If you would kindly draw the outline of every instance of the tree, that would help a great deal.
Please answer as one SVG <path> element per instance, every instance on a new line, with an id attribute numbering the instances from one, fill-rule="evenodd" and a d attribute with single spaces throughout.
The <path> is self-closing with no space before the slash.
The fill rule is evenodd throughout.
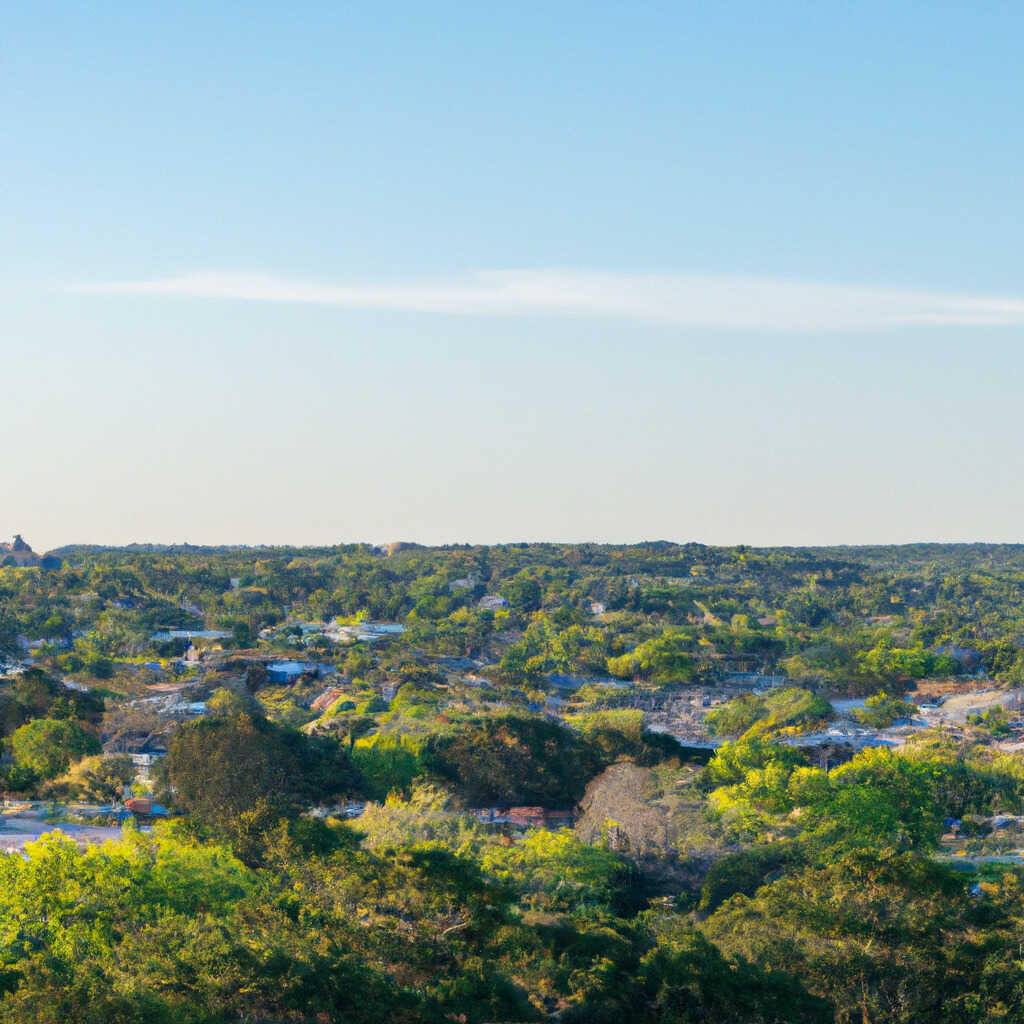
<path id="1" fill-rule="evenodd" d="M 0 664 L 7 658 L 12 657 L 17 653 L 17 627 L 13 618 L 4 607 L 0 606 Z"/>
<path id="2" fill-rule="evenodd" d="M 764 768 L 772 763 L 779 763 L 791 769 L 805 763 L 803 756 L 793 747 L 768 743 L 758 738 L 746 740 L 727 741 L 719 747 L 707 765 L 706 774 L 713 784 L 728 784 L 742 782 L 750 771 Z"/>
<path id="3" fill-rule="evenodd" d="M 261 714 L 261 706 L 257 700 L 248 693 L 222 687 L 216 690 L 206 702 L 206 709 L 207 715 L 228 717 L 236 717 L 241 714 L 256 715 Z"/>
<path id="4" fill-rule="evenodd" d="M 543 594 L 539 581 L 524 570 L 517 575 L 510 581 L 503 585 L 500 592 L 506 598 L 514 610 L 524 612 L 531 612 L 539 610 Z"/>
<path id="5" fill-rule="evenodd" d="M 639 679 L 661 684 L 686 681 L 693 677 L 693 659 L 688 652 L 689 640 L 682 634 L 665 631 L 661 636 L 643 642 L 628 654 L 608 659 L 607 670 L 611 675 L 625 679 Z"/>
<path id="6" fill-rule="evenodd" d="M 641 971 L 642 989 L 633 998 L 627 1017 L 638 1024 L 696 1024 L 713 1021 L 717 1024 L 833 1024 L 833 1009 L 826 1000 L 810 994 L 798 980 L 778 972 L 766 971 L 743 961 L 730 961 L 700 933 L 678 928 L 659 938 L 657 946 L 644 958 Z"/>
<path id="7" fill-rule="evenodd" d="M 862 749 L 851 761 L 831 771 L 829 778 L 833 793 L 831 801 L 819 806 L 822 828 L 827 835 L 836 837 L 848 844 L 894 845 L 899 848 L 927 849 L 935 846 L 939 838 L 943 813 L 935 801 L 931 767 L 927 764 L 892 752 L 888 747 Z"/>
<path id="8" fill-rule="evenodd" d="M 44 795 L 62 799 L 83 799 L 101 803 L 111 803 L 121 799 L 125 787 L 135 780 L 136 770 L 130 756 L 124 755 L 101 756 L 95 755 L 86 757 L 71 766 L 67 773 L 54 779 L 43 788 Z"/>
<path id="9" fill-rule="evenodd" d="M 12 695 L 28 717 L 44 717 L 60 693 L 62 688 L 58 682 L 38 668 L 32 668 L 16 676 L 11 688 Z"/>
<path id="10" fill-rule="evenodd" d="M 855 709 L 854 714 L 861 723 L 879 729 L 890 727 L 894 720 L 901 717 L 910 717 L 917 713 L 917 706 L 911 703 L 891 696 L 883 691 L 878 694 L 867 698 L 863 709 Z"/>
<path id="11" fill-rule="evenodd" d="M 567 830 L 557 832 L 540 830 L 511 846 L 492 846 L 485 853 L 482 864 L 488 872 L 518 888 L 529 908 L 549 912 L 571 912 L 583 907 L 598 907 L 609 913 L 625 916 L 633 914 L 644 903 L 639 873 L 633 863 L 610 849 L 585 843 Z"/>
<path id="12" fill-rule="evenodd" d="M 335 741 L 321 737 L 310 738 L 295 730 L 275 725 L 261 717 L 239 714 L 203 718 L 180 727 L 170 742 L 165 770 L 175 803 L 201 822 L 248 842 L 280 819 L 294 816 L 316 801 L 358 792 L 358 779 L 343 748 Z"/>
<path id="13" fill-rule="evenodd" d="M 425 764 L 422 740 L 402 734 L 377 734 L 357 739 L 350 747 L 353 762 L 360 772 L 367 795 L 380 801 L 392 793 L 409 792 L 415 781 L 425 774 Z"/>
<path id="14" fill-rule="evenodd" d="M 750 896 L 768 880 L 768 876 L 797 860 L 799 856 L 796 846 L 790 842 L 778 842 L 755 846 L 737 853 L 728 855 L 715 863 L 709 870 L 702 887 L 699 908 L 703 913 L 711 913 L 730 897 L 738 893 Z"/>
<path id="15" fill-rule="evenodd" d="M 346 653 L 342 666 L 344 673 L 348 676 L 354 678 L 364 676 L 374 668 L 374 660 L 367 650 L 364 644 L 357 644 L 350 647 Z"/>
<path id="16" fill-rule="evenodd" d="M 473 807 L 499 802 L 569 808 L 582 797 L 586 783 L 600 767 L 600 760 L 584 741 L 568 730 L 555 723 L 524 715 L 496 715 L 478 718 L 463 725 L 452 734 L 440 737 L 434 743 L 434 766 L 441 775 L 451 781 L 465 801 Z"/>
<path id="17" fill-rule="evenodd" d="M 100 721 L 104 708 L 103 698 L 90 691 L 70 690 L 38 668 L 32 668 L 15 677 L 11 690 L 11 695 L 20 707 L 23 719 L 47 717 L 58 718 L 79 718 L 95 724 Z"/>
<path id="18" fill-rule="evenodd" d="M 774 975 L 796 977 L 812 992 L 834 1003 L 836 1021 L 904 1024 L 933 1021 L 951 1024 L 1014 1019 L 1022 975 L 1019 965 L 996 964 L 1009 936 L 995 931 L 986 943 L 978 930 L 999 920 L 998 906 L 981 907 L 967 899 L 964 882 L 951 871 L 913 853 L 887 853 L 874 849 L 843 850 L 832 846 L 815 862 L 759 888 L 753 896 L 734 895 L 704 922 L 703 930 L 726 954 L 742 958 Z"/>
<path id="19" fill-rule="evenodd" d="M 41 718 L 27 723 L 15 731 L 10 740 L 13 755 L 18 766 L 32 771 L 41 779 L 51 779 L 65 771 L 71 763 L 85 756 L 99 754 L 102 748 L 97 737 L 75 721 Z"/>

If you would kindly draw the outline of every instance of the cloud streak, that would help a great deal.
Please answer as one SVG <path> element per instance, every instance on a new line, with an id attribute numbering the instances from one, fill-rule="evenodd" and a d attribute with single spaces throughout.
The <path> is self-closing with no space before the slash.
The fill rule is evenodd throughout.
<path id="1" fill-rule="evenodd" d="M 876 331 L 904 327 L 1024 326 L 1024 299 L 840 284 L 828 284 L 753 276 L 627 273 L 582 270 L 536 269 L 479 272 L 456 277 L 411 281 L 318 283 L 265 275 L 213 270 L 155 279 L 80 285 L 75 290 L 91 293 L 326 305 L 347 309 L 393 311 L 472 316 L 507 316 L 540 315 L 599 318 L 700 329 L 755 331 Z"/>

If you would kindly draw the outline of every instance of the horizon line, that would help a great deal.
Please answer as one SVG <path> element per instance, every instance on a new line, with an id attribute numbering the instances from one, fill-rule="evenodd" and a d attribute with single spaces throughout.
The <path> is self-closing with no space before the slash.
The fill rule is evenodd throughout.
<path id="1" fill-rule="evenodd" d="M 709 548 L 790 549 L 869 548 L 910 547 L 916 546 L 949 547 L 977 546 L 982 547 L 1024 547 L 1024 539 L 1008 541 L 968 540 L 858 541 L 822 543 L 753 543 L 742 541 L 731 543 L 716 543 L 698 540 L 672 540 L 662 537 L 633 541 L 583 540 L 509 540 L 489 542 L 451 541 L 433 543 L 411 540 L 395 540 L 383 542 L 360 540 L 343 540 L 319 543 L 269 542 L 249 543 L 233 542 L 195 543 L 188 541 L 135 541 L 116 543 L 81 541 L 62 543 L 36 553 L 42 555 L 68 548 L 101 548 L 117 550 L 133 547 L 266 549 L 273 548 L 313 549 L 358 546 L 380 549 L 398 545 L 423 548 L 479 547 L 484 548 L 550 545 L 556 546 L 639 547 L 655 545 L 682 547 L 693 545 Z"/>

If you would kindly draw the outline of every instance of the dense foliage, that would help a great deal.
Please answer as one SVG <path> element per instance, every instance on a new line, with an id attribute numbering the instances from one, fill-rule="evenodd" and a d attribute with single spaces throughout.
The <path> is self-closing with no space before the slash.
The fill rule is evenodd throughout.
<path id="1" fill-rule="evenodd" d="M 1010 836 L 1024 810 L 1024 757 L 1007 741 L 1021 730 L 998 690 L 1024 683 L 1024 548 L 983 546 L 755 550 L 655 543 L 627 547 L 529 544 L 496 547 L 68 548 L 37 570 L 0 566 L 0 657 L 20 670 L 0 678 L 0 771 L 13 818 L 32 807 L 52 825 L 68 824 L 75 800 L 117 804 L 127 785 L 168 805 L 173 817 L 90 847 L 51 834 L 0 860 L 0 1022 L 165 1022 L 171 1024 L 541 1021 L 660 1024 L 700 1022 L 980 1023 L 1024 1020 L 1024 865 Z M 840 714 L 876 731 L 918 714 L 915 685 L 937 694 L 990 686 L 994 701 L 953 726 L 923 730 L 854 752 L 829 735 Z M 682 746 L 650 718 L 680 708 L 707 727 L 705 749 Z M 167 750 L 141 782 L 132 753 Z"/>
<path id="2" fill-rule="evenodd" d="M 150 637 L 165 627 L 227 629 L 243 647 L 265 627 L 280 625 L 286 616 L 318 620 L 363 614 L 370 619 L 406 622 L 413 642 L 442 655 L 495 654 L 508 679 L 520 683 L 554 671 L 612 675 L 654 683 L 683 682 L 724 667 L 785 671 L 794 678 L 868 692 L 894 680 L 960 672 L 978 667 L 1005 680 L 1023 679 L 1024 547 L 988 545 L 912 545 L 896 548 L 761 549 L 659 543 L 626 547 L 544 544 L 430 549 L 407 544 L 384 551 L 359 544 L 326 548 L 71 548 L 62 550 L 63 566 L 55 571 L 0 569 L 0 654 L 16 651 L 18 635 L 46 642 L 40 652 L 63 671 L 110 677 L 126 659 L 160 658 L 171 646 Z M 501 595 L 507 608 L 481 607 L 481 596 Z M 594 603 L 605 609 L 595 622 Z"/>
<path id="3" fill-rule="evenodd" d="M 599 763 L 591 747 L 572 733 L 554 723 L 531 717 L 505 715 L 472 721 L 439 741 L 435 755 L 437 768 L 469 805 L 485 805 L 499 803 L 570 807 L 580 799 L 587 781 L 596 773 Z"/>
<path id="4" fill-rule="evenodd" d="M 266 829 L 279 819 L 294 816 L 308 806 L 357 791 L 357 778 L 342 747 L 328 740 L 310 739 L 301 733 L 270 723 L 263 716 L 237 715 L 217 715 L 189 723 L 176 732 L 169 749 L 165 767 L 167 784 L 180 808 L 199 823 L 223 830 L 237 837 Z"/>

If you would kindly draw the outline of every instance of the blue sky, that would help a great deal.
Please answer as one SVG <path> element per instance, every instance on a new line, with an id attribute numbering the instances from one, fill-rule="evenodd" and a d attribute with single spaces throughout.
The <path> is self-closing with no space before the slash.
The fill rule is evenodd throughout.
<path id="1" fill-rule="evenodd" d="M 0 199 L 0 379 L 7 379 L 0 415 L 4 449 L 0 534 L 21 531 L 40 548 L 73 541 L 311 542 L 678 539 L 731 544 L 1023 539 L 1024 486 L 1017 425 L 1024 365 L 1020 168 L 1024 163 L 1018 47 L 1024 14 L 1018 4 L 514 4 L 93 5 L 42 4 L 9 13 L 0 50 L 4 185 Z"/>

